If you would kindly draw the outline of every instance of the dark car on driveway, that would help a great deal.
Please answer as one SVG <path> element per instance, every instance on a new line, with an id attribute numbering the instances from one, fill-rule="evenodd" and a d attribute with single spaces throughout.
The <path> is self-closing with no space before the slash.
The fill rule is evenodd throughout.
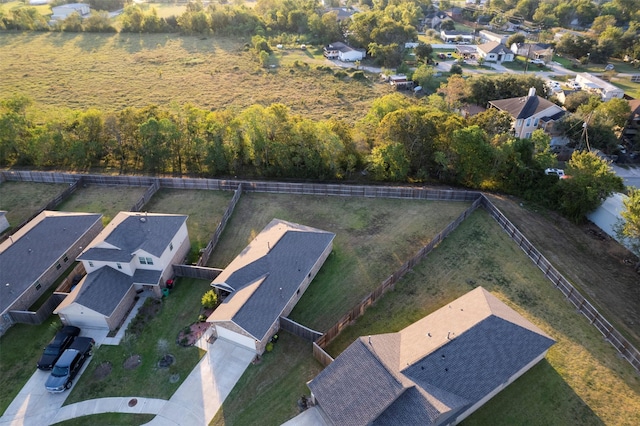
<path id="1" fill-rule="evenodd" d="M 59 331 L 58 331 L 50 343 L 46 346 L 42 355 L 37 364 L 37 368 L 43 370 L 50 370 L 54 365 L 60 356 L 71 344 L 76 337 L 80 334 L 80 330 L 78 327 L 70 326 L 65 326 Z"/>
<path id="2" fill-rule="evenodd" d="M 70 347 L 64 351 L 54 366 L 49 377 L 45 383 L 45 388 L 52 393 L 58 393 L 63 392 L 71 387 L 74 379 L 88 357 L 92 355 L 92 349 L 95 342 L 92 338 L 86 337 L 76 337 L 74 341 Z"/>

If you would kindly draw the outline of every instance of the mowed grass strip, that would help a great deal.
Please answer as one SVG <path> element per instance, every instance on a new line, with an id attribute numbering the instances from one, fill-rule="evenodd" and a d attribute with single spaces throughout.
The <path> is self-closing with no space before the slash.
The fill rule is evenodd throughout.
<path id="1" fill-rule="evenodd" d="M 54 426 L 84 426 L 88 425 L 97 426 L 127 426 L 142 425 L 147 423 L 153 419 L 156 416 L 152 414 L 140 414 L 118 413 L 104 413 L 102 414 L 98 414 L 80 417 L 61 422 L 55 423 Z"/>
<path id="2" fill-rule="evenodd" d="M 187 226 L 191 244 L 190 262 L 197 261 L 200 250 L 206 247 L 222 218 L 234 193 L 229 191 L 195 190 L 169 189 L 161 188 L 144 207 L 145 211 L 156 213 L 179 214 L 188 215 Z"/>
<path id="3" fill-rule="evenodd" d="M 0 386 L 2 390 L 0 394 L 0 415 L 4 412 L 12 401 L 36 370 L 36 364 L 42 354 L 44 348 L 54 336 L 58 329 L 62 326 L 57 316 L 56 316 L 40 325 L 17 324 L 11 327 L 0 339 Z"/>
<path id="4" fill-rule="evenodd" d="M 108 224 L 120 211 L 129 211 L 145 192 L 146 187 L 114 186 L 89 185 L 85 186 L 81 186 L 66 200 L 56 209 L 60 211 L 98 213 L 103 215 L 103 224 Z"/>
<path id="5" fill-rule="evenodd" d="M 590 323 L 571 306 L 521 250 L 516 247 L 509 237 L 484 210 L 478 210 L 468 219 L 395 287 L 351 326 L 344 330 L 328 349 L 332 356 L 337 356 L 359 336 L 399 331 L 477 286 L 481 285 L 557 340 L 544 361 L 493 399 L 478 412 L 464 421 L 465 425 L 512 425 L 516 424 L 555 425 L 595 424 L 640 425 L 640 379 L 628 362 L 620 358 L 615 350 Z"/>
<path id="6" fill-rule="evenodd" d="M 468 207 L 470 203 L 454 202 L 430 202 L 419 200 L 380 199 L 349 197 L 327 197 L 273 194 L 245 193 L 241 198 L 217 248 L 216 247 L 208 266 L 224 268 L 274 217 L 336 233 L 333 251 L 310 286 L 292 312 L 290 318 L 316 330 L 322 331 L 327 329 L 366 295 L 377 287 L 400 266 L 414 255 L 440 231 Z"/>
<path id="7" fill-rule="evenodd" d="M 285 103 L 293 112 L 314 119 L 331 117 L 354 121 L 362 116 L 374 99 L 392 90 L 388 84 L 355 81 L 348 78 L 338 78 L 329 73 L 316 70 L 314 66 L 290 66 L 280 52 L 271 57 L 274 68 L 263 69 L 251 49 L 245 48 L 250 38 L 193 37 L 170 34 L 145 34 L 41 33 L 37 32 L 11 33 L 0 33 L 0 76 L 0 92 L 6 97 L 16 93 L 31 97 L 43 114 L 57 114 L 60 108 L 83 109 L 98 108 L 104 111 L 112 111 L 155 104 L 162 105 L 190 103 L 204 109 L 242 109 L 254 104 L 269 105 L 273 103 Z M 307 52 L 309 63 L 320 62 L 331 66 L 321 55 Z"/>
<path id="8" fill-rule="evenodd" d="M 181 330 L 197 320 L 201 305 L 201 297 L 209 288 L 209 281 L 179 278 L 169 296 L 162 299 L 162 305 L 159 314 L 153 318 L 147 319 L 143 330 L 137 339 L 127 338 L 117 346 L 102 345 L 96 349 L 90 363 L 65 402 L 66 405 L 94 398 L 111 397 L 143 397 L 169 399 L 196 365 L 204 352 L 196 347 L 182 347 L 177 344 L 177 336 Z M 157 364 L 163 355 L 158 349 L 158 341 L 165 339 L 169 345 L 169 353 L 175 356 L 176 362 L 168 368 L 159 369 Z M 125 361 L 132 355 L 140 355 L 142 362 L 137 368 L 130 370 L 124 368 Z M 104 362 L 109 362 L 112 368 L 111 373 L 103 378 L 96 374 L 96 369 Z M 171 384 L 170 377 L 175 374 L 179 375 L 179 380 Z"/>
<path id="9" fill-rule="evenodd" d="M 7 211 L 6 217 L 11 228 L 19 225 L 26 220 L 60 193 L 67 189 L 68 185 L 64 184 L 53 184 L 30 182 L 23 182 L 5 181 L 0 184 L 0 210 Z M 10 227 L 9 232 L 12 232 Z"/>

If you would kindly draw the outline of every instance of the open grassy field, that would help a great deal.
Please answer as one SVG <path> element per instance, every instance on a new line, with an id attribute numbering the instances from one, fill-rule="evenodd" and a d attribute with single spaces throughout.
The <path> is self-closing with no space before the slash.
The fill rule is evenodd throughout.
<path id="1" fill-rule="evenodd" d="M 468 207 L 468 203 L 450 202 L 431 202 L 408 200 L 304 196 L 292 195 L 244 193 L 241 198 L 219 244 L 209 262 L 209 266 L 224 267 L 274 218 L 295 222 L 336 233 L 333 251 L 316 277 L 290 315 L 292 319 L 316 330 L 325 330 L 412 256 L 436 234 Z"/>
<path id="2" fill-rule="evenodd" d="M 10 227 L 7 231 L 11 232 L 11 228 L 17 226 L 27 219 L 50 201 L 57 195 L 65 190 L 68 186 L 64 184 L 47 184 L 31 182 L 5 182 L 0 183 L 0 210 L 7 211 L 6 217 L 9 223 Z"/>
<path id="3" fill-rule="evenodd" d="M 151 414 L 136 414 L 114 413 L 106 413 L 87 416 L 84 416 L 53 424 L 56 426 L 84 426 L 89 424 L 93 426 L 128 426 L 145 424 L 152 420 L 155 416 Z"/>
<path id="4" fill-rule="evenodd" d="M 0 394 L 0 415 L 5 411 L 13 399 L 36 370 L 36 364 L 41 355 L 43 349 L 55 335 L 61 324 L 56 315 L 40 325 L 17 324 L 10 328 L 0 339 L 0 386 L 2 390 Z"/>
<path id="5" fill-rule="evenodd" d="M 231 191 L 181 190 L 160 189 L 144 207 L 145 211 L 156 213 L 181 214 L 188 215 L 187 227 L 191 244 L 190 262 L 197 261 L 200 249 L 205 248 L 220 222 L 233 195 Z"/>
<path id="6" fill-rule="evenodd" d="M 144 193 L 146 188 L 140 187 L 105 186 L 90 185 L 80 187 L 66 200 L 58 207 L 58 211 L 64 211 L 94 213 L 99 213 L 103 215 L 103 226 L 108 223 L 121 211 L 130 211 L 131 207 L 137 202 Z"/>
<path id="7" fill-rule="evenodd" d="M 190 103 L 205 109 L 245 108 L 254 104 L 268 105 L 274 103 L 286 104 L 296 113 L 317 119 L 332 117 L 353 121 L 361 117 L 374 99 L 392 90 L 389 85 L 355 80 L 316 70 L 315 64 L 331 65 L 315 49 L 283 51 L 273 53 L 271 62 L 274 68 L 265 69 L 260 67 L 255 54 L 243 47 L 250 39 L 190 37 L 173 34 L 9 33 L 0 33 L 0 76 L 0 92 L 5 97 L 18 93 L 30 97 L 44 114 L 53 114 L 60 108 L 84 109 L 94 107 L 109 111 L 155 104 L 161 105 Z M 290 65 L 290 58 L 299 58 L 299 66 Z"/>
<path id="8" fill-rule="evenodd" d="M 119 346 L 102 345 L 94 351 L 93 359 L 72 390 L 65 403 L 66 405 L 93 398 L 133 395 L 143 397 L 169 399 L 192 370 L 204 353 L 196 347 L 183 347 L 176 344 L 177 336 L 181 330 L 197 320 L 201 306 L 200 301 L 203 294 L 210 288 L 208 281 L 179 278 L 171 294 L 160 302 L 160 308 L 157 314 L 140 314 L 136 317 L 139 322 L 136 337 L 125 337 Z M 162 356 L 158 348 L 158 342 L 163 339 L 168 342 L 169 353 L 175 356 L 176 362 L 167 369 L 159 369 L 156 364 Z M 142 361 L 136 369 L 124 369 L 125 361 L 133 355 L 139 355 Z M 102 363 L 110 363 L 112 372 L 103 378 L 99 369 Z M 173 383 L 170 379 L 173 374 L 179 375 L 179 380 Z M 128 336 L 133 335 L 127 330 Z"/>

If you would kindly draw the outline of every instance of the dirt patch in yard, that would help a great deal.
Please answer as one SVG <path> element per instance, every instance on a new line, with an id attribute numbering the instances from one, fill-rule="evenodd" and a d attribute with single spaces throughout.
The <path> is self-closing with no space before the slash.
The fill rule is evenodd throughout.
<path id="1" fill-rule="evenodd" d="M 640 347 L 640 312 L 637 308 L 640 304 L 640 275 L 634 271 L 635 256 L 590 222 L 578 227 L 555 213 L 542 210 L 514 198 L 501 196 L 490 196 L 491 200 L 569 281 L 580 290 L 583 295 L 620 331 L 627 336 L 636 347 Z"/>
<path id="2" fill-rule="evenodd" d="M 184 347 L 193 346 L 198 339 L 202 336 L 211 325 L 210 323 L 204 322 L 196 322 L 187 327 L 180 332 L 177 338 L 177 344 Z"/>
<path id="3" fill-rule="evenodd" d="M 140 366 L 142 362 L 141 356 L 137 354 L 135 354 L 126 359 L 123 365 L 124 369 L 128 370 L 132 370 Z"/>
<path id="4" fill-rule="evenodd" d="M 93 374 L 93 377 L 97 380 L 101 380 L 105 378 L 112 373 L 112 365 L 110 362 L 106 361 L 100 364 L 95 370 Z"/>

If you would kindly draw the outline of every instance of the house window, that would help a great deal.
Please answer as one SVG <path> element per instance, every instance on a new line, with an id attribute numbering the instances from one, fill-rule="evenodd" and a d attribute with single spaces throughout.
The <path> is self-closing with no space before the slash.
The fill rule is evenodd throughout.
<path id="1" fill-rule="evenodd" d="M 94 265 L 92 261 L 89 261 L 88 263 L 89 267 L 94 267 Z"/>
<path id="2" fill-rule="evenodd" d="M 537 118 L 535 118 L 534 123 L 534 125 L 533 123 L 534 127 L 537 127 L 539 123 L 539 119 Z"/>
<path id="3" fill-rule="evenodd" d="M 61 265 L 59 262 L 56 267 L 56 271 L 57 270 L 61 269 Z"/>
<path id="4" fill-rule="evenodd" d="M 122 268 L 121 264 L 120 263 L 116 263 L 117 268 L 121 270 Z"/>
<path id="5" fill-rule="evenodd" d="M 522 125 L 522 119 L 518 119 L 516 122 L 516 127 L 521 127 Z"/>
<path id="6" fill-rule="evenodd" d="M 146 259 L 147 264 L 149 265 L 153 265 L 153 259 L 148 257 Z"/>
<path id="7" fill-rule="evenodd" d="M 173 249 L 173 243 L 171 242 L 169 248 L 171 252 Z"/>
<path id="8" fill-rule="evenodd" d="M 531 138 L 532 133 L 531 132 L 527 132 L 525 135 L 525 138 Z"/>
<path id="9" fill-rule="evenodd" d="M 65 255 L 64 259 L 63 260 L 65 263 L 68 262 L 68 256 Z"/>
<path id="10" fill-rule="evenodd" d="M 531 124 L 531 118 L 528 118 L 526 124 L 526 125 L 528 128 Z"/>
<path id="11" fill-rule="evenodd" d="M 41 287 L 41 283 L 38 281 L 36 281 L 35 286 L 36 290 L 40 290 Z"/>
<path id="12" fill-rule="evenodd" d="M 142 264 L 147 264 L 146 259 L 145 257 L 139 256 L 139 262 Z"/>

